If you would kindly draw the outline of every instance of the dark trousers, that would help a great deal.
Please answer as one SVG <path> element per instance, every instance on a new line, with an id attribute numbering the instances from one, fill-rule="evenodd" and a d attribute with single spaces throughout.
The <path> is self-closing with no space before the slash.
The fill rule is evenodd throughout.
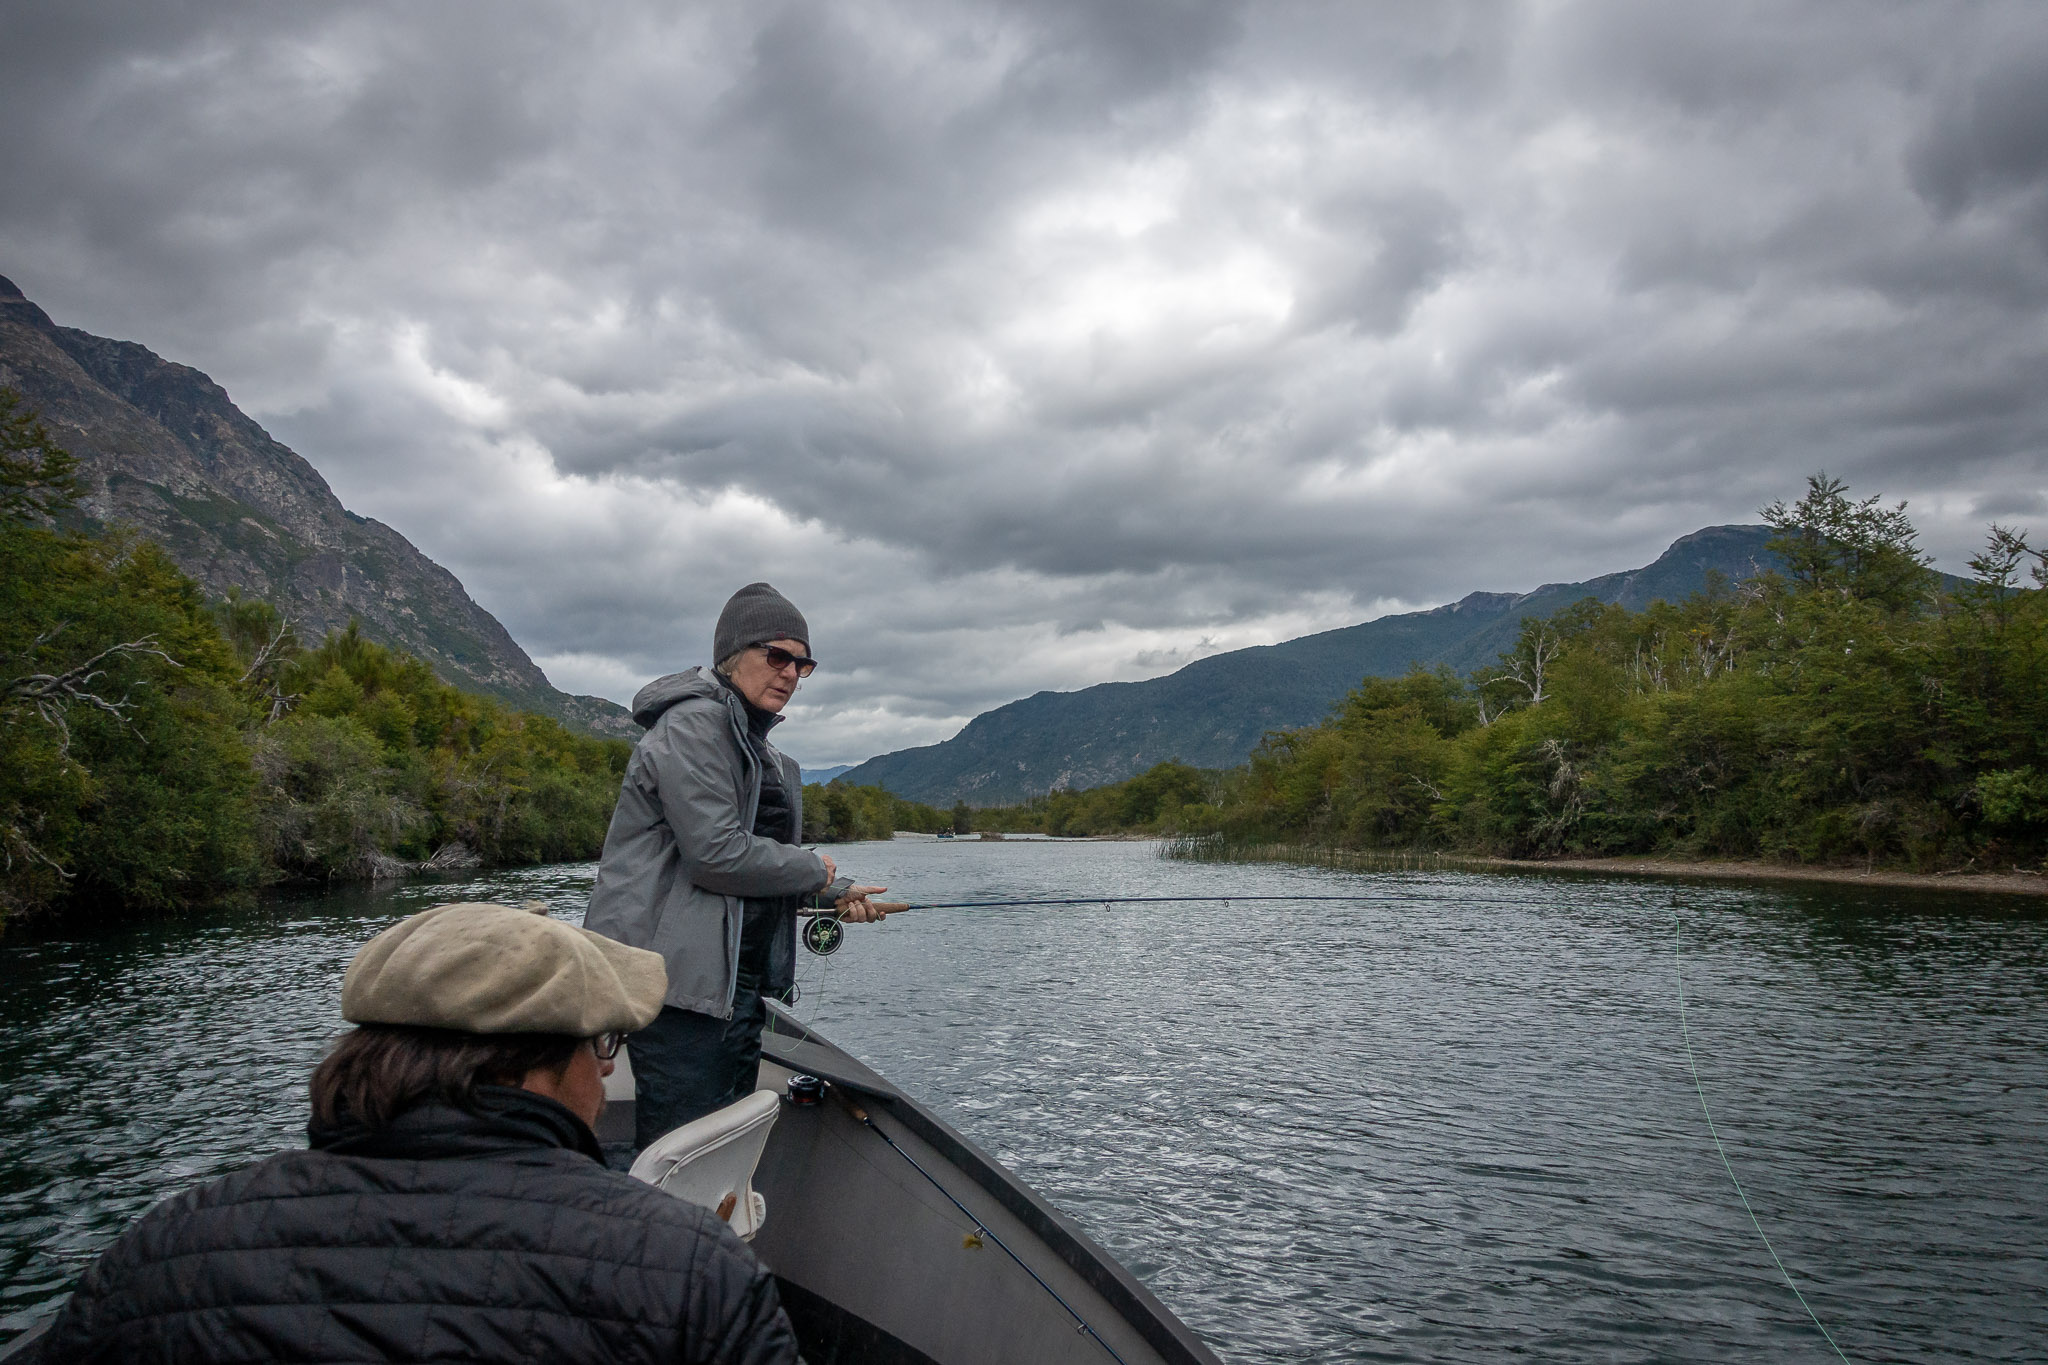
<path id="1" fill-rule="evenodd" d="M 767 1015 L 761 991 L 771 935 L 766 916 L 757 917 L 750 903 L 743 931 L 732 1017 L 728 1020 L 667 1006 L 651 1024 L 630 1036 L 628 1043 L 636 1086 L 635 1149 L 643 1149 L 667 1132 L 745 1097 L 756 1088 L 761 1034 Z"/>

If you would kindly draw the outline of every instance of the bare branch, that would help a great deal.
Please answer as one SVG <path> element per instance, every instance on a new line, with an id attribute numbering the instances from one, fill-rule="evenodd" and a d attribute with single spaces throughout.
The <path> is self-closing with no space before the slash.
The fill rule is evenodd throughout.
<path id="1" fill-rule="evenodd" d="M 239 684 L 247 684 L 258 679 L 277 663 L 293 634 L 289 621 L 280 616 L 275 630 L 270 640 L 261 647 L 248 668 L 239 680 Z"/>
<path id="2" fill-rule="evenodd" d="M 1529 650 L 1527 656 L 1517 655 L 1504 658 L 1502 673 L 1492 681 L 1513 681 L 1528 693 L 1530 706 L 1538 705 L 1549 695 L 1546 685 L 1547 670 L 1565 644 L 1563 639 L 1546 624 L 1539 623 L 1529 640 Z"/>
<path id="3" fill-rule="evenodd" d="M 289 620 L 280 615 L 272 636 L 258 651 L 247 669 L 237 683 L 241 686 L 255 686 L 267 690 L 265 724 L 274 723 L 290 710 L 299 695 L 285 693 L 274 672 L 289 653 L 297 648 L 297 638 Z"/>
<path id="4" fill-rule="evenodd" d="M 39 863 L 51 870 L 61 879 L 69 881 L 74 875 L 36 846 L 16 818 L 21 811 L 17 805 L 7 822 L 0 823 L 0 869 L 10 873 L 14 870 L 17 855 L 25 862 L 32 864 Z"/>
<path id="5" fill-rule="evenodd" d="M 134 705 L 126 691 L 118 698 L 109 698 L 91 689 L 106 672 L 105 664 L 114 659 L 151 655 L 177 669 L 184 666 L 155 645 L 154 633 L 135 640 L 112 645 L 62 673 L 35 673 L 19 676 L 0 686 L 0 707 L 22 706 L 34 710 L 41 719 L 60 733 L 60 753 L 68 755 L 70 736 L 66 715 L 70 708 L 79 704 L 107 713 L 125 724 Z M 66 622 L 37 637 L 36 650 L 43 646 L 64 629 Z"/>

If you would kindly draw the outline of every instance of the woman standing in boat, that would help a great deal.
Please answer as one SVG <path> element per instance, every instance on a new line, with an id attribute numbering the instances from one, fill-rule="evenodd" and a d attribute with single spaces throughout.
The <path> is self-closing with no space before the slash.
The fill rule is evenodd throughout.
<path id="1" fill-rule="evenodd" d="M 802 791 L 800 768 L 768 742 L 799 682 L 815 669 L 804 616 L 768 583 L 742 587 L 725 605 L 714 632 L 714 669 L 698 667 L 657 679 L 636 694 L 631 713 L 645 731 L 635 748 L 609 828 L 585 923 L 594 932 L 663 955 L 669 985 L 659 1017 L 629 1040 L 636 1090 L 636 1147 L 748 1094 L 755 1085 L 767 999 L 785 995 L 794 982 L 796 912 L 807 902 L 836 909 L 856 924 L 881 918 L 867 896 L 885 889 L 840 878 L 831 857 L 801 849 Z"/>

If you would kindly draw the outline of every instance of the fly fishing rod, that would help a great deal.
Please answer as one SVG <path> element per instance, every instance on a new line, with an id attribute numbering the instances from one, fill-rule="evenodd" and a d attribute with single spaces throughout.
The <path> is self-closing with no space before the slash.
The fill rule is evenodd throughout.
<path id="1" fill-rule="evenodd" d="M 928 903 L 870 902 L 884 917 L 912 910 L 926 910 L 1127 904 L 1218 903 L 1311 901 L 1352 903 L 1413 898 L 1350 894 L 1248 895 L 1234 894 L 1058 897 Z M 803 909 L 798 912 L 809 920 L 802 932 L 803 945 L 814 954 L 825 957 L 837 951 L 844 939 L 844 924 L 837 909 Z"/>

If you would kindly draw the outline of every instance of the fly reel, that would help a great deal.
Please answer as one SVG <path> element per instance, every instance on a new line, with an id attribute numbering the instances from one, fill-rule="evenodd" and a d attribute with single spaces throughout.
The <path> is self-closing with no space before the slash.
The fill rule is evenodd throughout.
<path id="1" fill-rule="evenodd" d="M 811 953 L 818 956 L 830 956 L 842 946 L 845 936 L 845 928 L 837 916 L 830 913 L 819 913 L 807 919 L 801 932 L 801 937 L 804 947 Z"/>
<path id="2" fill-rule="evenodd" d="M 806 909 L 799 912 L 806 919 L 800 934 L 805 949 L 816 956 L 830 956 L 842 946 L 845 936 L 844 924 L 837 909 Z M 873 901 L 869 907 L 883 917 L 912 908 L 908 903 Z"/>

